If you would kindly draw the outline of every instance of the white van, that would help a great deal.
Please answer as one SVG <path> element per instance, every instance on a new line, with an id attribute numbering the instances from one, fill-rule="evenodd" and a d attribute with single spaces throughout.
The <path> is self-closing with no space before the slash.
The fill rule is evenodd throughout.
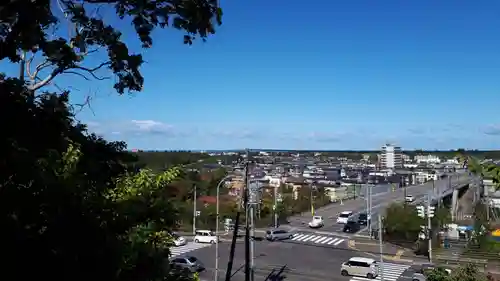
<path id="1" fill-rule="evenodd" d="M 214 244 L 218 242 L 218 238 L 215 234 L 214 232 L 207 230 L 197 230 L 195 234 L 194 241 L 194 242 L 199 243 L 209 243 Z"/>
<path id="2" fill-rule="evenodd" d="M 358 257 L 354 257 L 343 263 L 341 267 L 341 275 L 346 276 L 358 276 L 365 277 L 369 279 L 377 278 L 379 271 L 379 267 L 377 263 L 374 259 Z"/>

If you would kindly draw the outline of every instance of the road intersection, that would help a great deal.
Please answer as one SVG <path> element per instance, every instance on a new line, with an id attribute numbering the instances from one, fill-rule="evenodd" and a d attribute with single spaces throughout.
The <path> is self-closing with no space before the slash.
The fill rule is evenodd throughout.
<path id="1" fill-rule="evenodd" d="M 269 274 L 276 274 L 280 272 L 290 281 L 311 281 L 328 280 L 351 281 L 366 281 L 366 278 L 341 276 L 339 271 L 342 263 L 355 256 L 362 257 L 380 258 L 380 244 L 368 237 L 366 229 L 356 234 L 342 233 L 342 225 L 336 223 L 336 216 L 343 211 L 352 211 L 355 215 L 366 211 L 366 199 L 362 197 L 356 199 L 326 206 L 317 210 L 316 215 L 324 216 L 325 226 L 320 229 L 311 229 L 306 226 L 312 217 L 310 213 L 295 216 L 290 219 L 289 229 L 295 235 L 289 240 L 270 242 L 265 240 L 255 241 L 255 276 L 259 279 L 265 280 Z M 390 186 L 376 187 L 372 194 L 372 219 L 382 214 L 387 206 L 393 202 L 403 201 L 405 194 L 412 195 L 415 199 L 414 204 L 421 203 L 432 189 L 432 182 L 418 186 L 413 186 L 393 191 Z M 382 276 L 387 281 L 407 280 L 412 273 L 411 264 L 415 260 L 406 258 L 407 251 L 396 246 L 383 244 L 384 262 L 380 269 L 382 273 L 374 280 L 381 280 Z M 180 254 L 194 255 L 204 262 L 207 269 L 201 275 L 202 280 L 213 280 L 215 269 L 215 254 L 214 247 L 207 246 L 195 248 L 189 243 L 185 247 L 192 250 Z M 232 280 L 244 280 L 244 242 L 240 239 L 237 243 L 235 253 Z M 230 240 L 226 238 L 219 245 L 219 280 L 224 280 L 226 268 L 229 257 Z M 262 236 L 265 230 L 260 230 L 257 235 Z M 373 227 L 378 228 L 375 223 Z"/>

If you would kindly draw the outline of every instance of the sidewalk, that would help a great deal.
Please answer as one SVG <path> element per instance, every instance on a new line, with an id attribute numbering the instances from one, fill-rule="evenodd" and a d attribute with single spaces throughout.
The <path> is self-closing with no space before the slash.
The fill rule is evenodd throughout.
<path id="1" fill-rule="evenodd" d="M 382 243 L 382 250 L 384 259 L 399 262 L 405 262 L 412 263 L 415 259 L 414 254 L 410 250 L 406 249 L 387 243 Z M 350 239 L 347 246 L 353 250 L 363 252 L 366 254 L 371 255 L 376 257 L 380 257 L 380 243 L 376 240 L 372 240 L 368 238 L 355 237 Z"/>

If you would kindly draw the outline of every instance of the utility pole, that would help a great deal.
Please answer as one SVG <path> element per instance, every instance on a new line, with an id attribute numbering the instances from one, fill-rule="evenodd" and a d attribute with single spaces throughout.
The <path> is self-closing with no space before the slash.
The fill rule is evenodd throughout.
<path id="1" fill-rule="evenodd" d="M 255 212 L 254 211 L 255 207 L 255 203 L 250 206 L 250 220 L 251 226 L 250 231 L 251 229 L 250 246 L 250 274 L 250 281 L 254 281 L 255 265 L 255 233 L 254 216 Z"/>
<path id="2" fill-rule="evenodd" d="M 365 193 L 366 199 L 366 211 L 368 220 L 367 221 L 369 232 L 370 239 L 372 236 L 371 213 L 371 193 L 372 195 L 371 186 L 367 184 Z"/>
<path id="3" fill-rule="evenodd" d="M 486 203 L 486 211 L 487 221 L 490 221 L 490 208 L 491 204 L 490 203 L 489 192 L 488 188 L 484 185 L 484 180 L 482 174 L 480 177 L 480 188 L 482 188 L 482 193 L 485 199 Z"/>
<path id="4" fill-rule="evenodd" d="M 433 215 L 432 211 L 431 210 L 431 196 L 429 193 L 427 203 L 427 214 L 428 240 L 428 246 L 429 262 L 432 263 L 432 238 L 431 223 L 431 219 Z"/>
<path id="5" fill-rule="evenodd" d="M 245 281 L 251 281 L 250 252 L 250 236 L 249 227 L 250 227 L 248 215 L 249 215 L 249 206 L 248 202 L 249 192 L 249 152 L 247 148 L 246 152 L 245 175 L 244 198 L 244 203 L 243 205 L 245 209 L 245 266 Z"/>
<path id="6" fill-rule="evenodd" d="M 313 197 L 313 190 L 312 185 L 308 185 L 310 186 L 310 203 L 311 215 L 314 216 L 314 212 Z"/>
<path id="7" fill-rule="evenodd" d="M 278 226 L 278 218 L 277 201 L 277 195 L 278 193 L 276 185 L 274 188 L 274 201 L 273 205 L 274 215 L 274 227 L 277 228 Z"/>
<path id="8" fill-rule="evenodd" d="M 194 199 L 193 206 L 193 228 L 192 230 L 194 236 L 196 232 L 196 226 L 197 208 L 197 189 L 196 185 L 193 186 L 194 190 L 194 194 L 193 199 Z"/>
<path id="9" fill-rule="evenodd" d="M 384 281 L 384 268 L 383 251 L 383 247 L 382 240 L 383 242 L 382 233 L 382 221 L 381 216 L 382 215 L 378 214 L 378 218 L 379 230 L 378 229 L 379 235 L 379 242 L 380 260 L 380 273 L 381 281 Z"/>
<path id="10" fill-rule="evenodd" d="M 406 184 L 405 184 L 402 176 L 401 175 L 400 183 L 404 190 L 404 195 L 405 199 L 407 195 L 407 188 Z M 405 201 L 406 203 L 406 200 Z"/>
<path id="11" fill-rule="evenodd" d="M 442 207 L 441 206 L 441 203 L 442 199 L 440 199 L 440 193 L 439 195 L 440 191 L 438 187 L 437 191 L 436 189 L 434 177 L 432 182 L 434 194 L 436 195 L 436 198 L 438 198 L 438 208 Z M 451 183 L 449 180 L 449 188 L 451 188 Z M 439 185 L 438 186 L 439 188 Z"/>

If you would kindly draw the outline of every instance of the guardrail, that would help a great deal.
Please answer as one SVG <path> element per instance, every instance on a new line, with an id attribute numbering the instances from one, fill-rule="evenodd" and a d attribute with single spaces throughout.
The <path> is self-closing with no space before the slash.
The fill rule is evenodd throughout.
<path id="1" fill-rule="evenodd" d="M 468 258 L 457 256 L 451 256 L 435 255 L 434 259 L 448 265 L 460 265 L 468 263 L 474 264 L 478 266 L 486 267 L 488 263 L 488 260 L 484 259 L 476 259 Z"/>

